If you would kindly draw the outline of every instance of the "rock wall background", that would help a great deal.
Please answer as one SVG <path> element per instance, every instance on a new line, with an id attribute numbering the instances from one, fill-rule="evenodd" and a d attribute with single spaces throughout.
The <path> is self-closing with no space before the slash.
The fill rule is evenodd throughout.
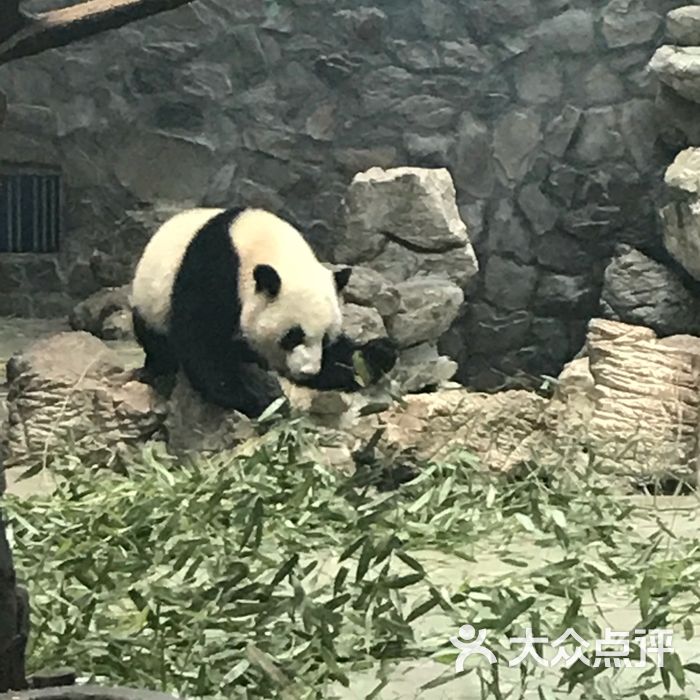
<path id="1" fill-rule="evenodd" d="M 7 114 L 0 136 L 0 161 L 60 165 L 65 185 L 65 235 L 59 256 L 0 256 L 0 314 L 58 315 L 101 286 L 121 284 L 154 225 L 184 203 L 218 205 L 243 199 L 280 210 L 308 231 L 321 254 L 330 259 L 342 224 L 342 199 L 354 174 L 373 166 L 448 167 L 455 180 L 460 210 L 479 260 L 480 274 L 468 286 L 464 313 L 442 344 L 461 364 L 459 377 L 477 388 L 493 388 L 520 374 L 553 374 L 583 346 L 587 321 L 597 313 L 605 269 L 612 254 L 628 255 L 629 247 L 669 270 L 656 216 L 664 172 L 682 144 L 664 145 L 655 107 L 656 82 L 645 66 L 663 37 L 665 12 L 689 2 L 669 0 L 379 0 L 363 5 L 353 0 L 199 0 L 190 6 L 65 49 L 0 67 L 0 89 L 8 98 Z M 27 7 L 43 10 L 50 2 L 34 0 Z M 691 289 L 681 271 L 676 272 L 679 286 Z"/>

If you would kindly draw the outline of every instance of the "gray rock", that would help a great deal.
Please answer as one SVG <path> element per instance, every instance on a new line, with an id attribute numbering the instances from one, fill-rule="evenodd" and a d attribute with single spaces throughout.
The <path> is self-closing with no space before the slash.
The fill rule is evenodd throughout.
<path id="1" fill-rule="evenodd" d="M 329 101 L 318 106 L 306 120 L 305 131 L 310 137 L 318 141 L 332 141 L 334 137 L 336 128 L 336 104 Z"/>
<path id="2" fill-rule="evenodd" d="M 343 292 L 343 299 L 349 303 L 376 309 L 383 318 L 394 315 L 398 311 L 400 304 L 399 293 L 391 283 L 377 271 L 369 267 L 357 265 L 352 268 L 352 273 L 349 281 Z M 330 266 L 337 269 L 343 266 Z"/>
<path id="3" fill-rule="evenodd" d="M 339 149 L 336 153 L 336 158 L 339 164 L 343 166 L 354 176 L 356 173 L 365 171 L 373 167 L 381 167 L 386 169 L 394 167 L 398 161 L 398 153 L 396 148 L 392 146 L 376 146 L 365 148 L 353 148 Z"/>
<path id="4" fill-rule="evenodd" d="M 399 115 L 409 124 L 429 130 L 436 130 L 443 129 L 451 125 L 454 121 L 456 112 L 450 101 L 446 99 L 429 95 L 418 95 L 410 96 L 401 102 L 396 108 Z"/>
<path id="5" fill-rule="evenodd" d="M 537 184 L 529 184 L 522 188 L 518 197 L 518 202 L 520 207 L 536 234 L 543 234 L 553 229 L 557 222 L 559 217 L 559 210 L 541 190 Z"/>
<path id="6" fill-rule="evenodd" d="M 359 7 L 355 10 L 343 10 L 336 13 L 336 16 L 342 19 L 350 29 L 360 39 L 376 49 L 380 47 L 387 21 L 387 15 L 382 11 L 373 7 Z"/>
<path id="7" fill-rule="evenodd" d="M 3 127 L 4 129 L 20 131 L 29 135 L 39 135 L 56 133 L 57 129 L 56 116 L 53 110 L 43 106 L 30 104 L 5 104 L 6 112 Z"/>
<path id="8" fill-rule="evenodd" d="M 664 241 L 666 248 L 671 254 L 695 279 L 700 280 L 700 149 L 690 148 L 680 153 L 666 172 L 665 181 L 675 199 L 661 209 L 661 217 Z"/>
<path id="9" fill-rule="evenodd" d="M 606 319 L 652 328 L 660 337 L 687 333 L 700 335 L 700 302 L 669 268 L 649 258 L 642 253 L 627 246 L 620 246 L 617 253 L 606 270 L 601 298 L 601 312 Z"/>
<path id="10" fill-rule="evenodd" d="M 589 275 L 572 276 L 553 273 L 543 273 L 540 278 L 536 292 L 533 306 L 535 313 L 547 316 L 570 316 L 575 315 L 581 317 L 590 316 L 595 309 L 598 299 L 595 287 Z"/>
<path id="11" fill-rule="evenodd" d="M 492 27 L 523 29 L 531 26 L 537 17 L 537 9 L 535 0 L 483 0 L 479 3 L 471 2 L 467 5 L 472 11 L 471 20 L 476 24 Z"/>
<path id="12" fill-rule="evenodd" d="M 655 108 L 657 113 L 658 133 L 664 143 L 670 145 L 676 152 L 688 146 L 700 146 L 700 122 L 697 118 L 697 103 L 686 99 L 677 94 L 672 88 L 661 84 L 656 95 Z"/>
<path id="13" fill-rule="evenodd" d="M 415 92 L 415 85 L 411 73 L 397 66 L 390 66 L 371 72 L 364 77 L 362 88 L 362 102 L 364 113 L 380 113 L 394 109 L 401 100 L 407 98 Z M 355 68 L 351 66 L 350 73 Z"/>
<path id="14" fill-rule="evenodd" d="M 609 104 L 619 101 L 625 92 L 625 86 L 618 76 L 609 69 L 606 63 L 598 63 L 585 74 L 583 81 L 583 88 L 589 104 Z"/>
<path id="15" fill-rule="evenodd" d="M 130 380 L 115 352 L 95 337 L 85 332 L 66 332 L 39 340 L 7 363 L 7 376 L 10 387 L 8 402 L 8 416 L 3 437 L 7 457 L 6 465 L 29 468 L 45 464 L 47 455 L 59 458 L 69 453 L 95 465 L 110 465 L 121 462 L 122 457 L 128 458 L 127 448 L 139 446 L 159 433 L 164 421 L 165 406 L 150 386 Z"/>
<path id="16" fill-rule="evenodd" d="M 458 368 L 458 364 L 446 356 L 441 356 L 433 343 L 425 343 L 404 350 L 400 353 L 399 362 L 392 376 L 399 384 L 403 392 L 410 393 L 416 393 L 435 389 L 453 378 Z"/>
<path id="17" fill-rule="evenodd" d="M 249 150 L 272 156 L 283 161 L 287 161 L 291 160 L 294 146 L 294 136 L 291 132 L 280 129 L 270 129 L 260 126 L 256 126 L 242 132 L 242 143 L 243 147 Z"/>
<path id="18" fill-rule="evenodd" d="M 580 122 L 582 111 L 577 108 L 570 105 L 566 105 L 561 114 L 557 117 L 548 125 L 545 135 L 544 147 L 547 152 L 560 158 L 564 156 L 568 149 L 574 134 Z"/>
<path id="19" fill-rule="evenodd" d="M 384 246 L 383 251 L 369 263 L 376 270 L 384 275 L 391 283 L 397 283 L 419 275 L 439 276 L 449 280 L 461 288 L 466 288 L 475 280 L 478 270 L 477 258 L 470 243 L 461 248 L 452 250 L 445 253 L 419 253 L 408 249 L 396 242 L 391 241 Z"/>
<path id="20" fill-rule="evenodd" d="M 515 84 L 517 92 L 522 101 L 528 104 L 543 104 L 554 102 L 560 98 L 563 88 L 563 78 L 558 59 L 550 55 L 540 60 L 534 59 L 532 55 L 526 54 L 522 61 L 518 63 L 515 72 Z"/>
<path id="21" fill-rule="evenodd" d="M 494 188 L 495 178 L 493 163 L 492 140 L 489 128 L 482 122 L 467 113 L 462 116 L 458 126 L 457 157 L 457 167 L 455 173 L 459 187 L 474 197 L 480 198 L 489 197 Z"/>
<path id="22" fill-rule="evenodd" d="M 452 178 L 446 169 L 399 168 L 388 170 L 373 168 L 357 175 L 350 186 L 346 199 L 346 214 L 347 226 L 344 237 L 336 250 L 336 261 L 356 262 L 373 259 L 381 252 L 387 238 L 426 253 L 443 252 L 464 247 L 468 242 L 466 227 L 459 215 Z"/>
<path id="23" fill-rule="evenodd" d="M 575 146 L 575 152 L 578 158 L 587 163 L 595 163 L 619 157 L 623 154 L 625 149 L 623 137 L 620 132 L 618 119 L 616 111 L 613 107 L 603 107 L 587 110 L 583 115 L 583 122 L 580 133 Z"/>
<path id="24" fill-rule="evenodd" d="M 112 317 L 116 316 L 125 317 L 130 317 L 130 306 L 129 299 L 130 289 L 128 285 L 123 287 L 109 288 L 100 290 L 82 302 L 75 306 L 68 319 L 71 329 L 78 331 L 86 331 L 99 338 L 108 339 L 115 339 L 114 336 L 109 337 L 110 333 L 116 332 L 118 328 L 125 329 L 131 326 L 124 326 L 124 321 Z"/>
<path id="25" fill-rule="evenodd" d="M 626 103 L 621 106 L 620 124 L 624 139 L 638 169 L 643 172 L 653 159 L 656 140 L 658 132 L 658 122 L 656 109 L 652 100 L 637 99 Z"/>
<path id="26" fill-rule="evenodd" d="M 528 110 L 516 110 L 506 114 L 497 121 L 494 136 L 494 157 L 504 170 L 507 177 L 512 180 L 521 180 L 531 167 L 542 137 L 540 116 L 535 112 Z"/>
<path id="27" fill-rule="evenodd" d="M 439 42 L 439 52 L 441 60 L 441 64 L 447 69 L 474 74 L 481 74 L 485 73 L 493 67 L 493 62 L 481 49 L 471 42 L 465 39 L 459 39 L 459 40 Z"/>
<path id="28" fill-rule="evenodd" d="M 537 280 L 537 269 L 528 265 L 522 265 L 514 261 L 498 256 L 491 256 L 487 262 L 484 276 L 485 298 L 498 308 L 511 311 L 528 309 L 530 304 Z"/>
<path id="29" fill-rule="evenodd" d="M 668 13 L 666 19 L 666 33 L 669 43 L 679 46 L 687 46 L 700 45 L 700 7 L 693 5 L 677 8 Z"/>
<path id="30" fill-rule="evenodd" d="M 535 251 L 537 262 L 548 270 L 564 274 L 571 274 L 575 275 L 588 273 L 594 269 L 596 261 L 595 256 L 586 249 L 582 243 L 572 236 L 555 229 L 535 239 Z"/>
<path id="31" fill-rule="evenodd" d="M 443 37 L 455 23 L 458 19 L 454 8 L 451 3 L 438 0 L 420 0 L 420 18 L 427 33 L 431 38 L 436 38 Z"/>
<path id="32" fill-rule="evenodd" d="M 111 314 L 105 319 L 102 325 L 102 334 L 99 336 L 106 340 L 125 340 L 133 337 L 133 330 L 132 315 L 129 310 L 122 310 Z"/>
<path id="33" fill-rule="evenodd" d="M 397 315 L 387 321 L 389 336 L 397 342 L 402 349 L 427 342 L 437 342 L 440 336 L 447 331 L 457 316 L 464 299 L 463 293 L 460 288 L 444 279 L 426 276 L 405 281 L 395 285 L 401 299 L 401 307 Z"/>
<path id="34" fill-rule="evenodd" d="M 425 71 L 438 69 L 441 64 L 441 59 L 438 53 L 437 47 L 432 42 L 418 41 L 413 42 L 401 41 L 393 41 L 392 47 L 403 67 L 417 71 Z"/>
<path id="35" fill-rule="evenodd" d="M 511 256 L 524 263 L 532 262 L 533 254 L 531 248 L 531 238 L 530 233 L 524 225 L 519 215 L 515 210 L 511 202 L 507 200 L 501 200 L 495 209 L 490 221 L 487 245 L 489 254 L 495 254 Z"/>
<path id="36" fill-rule="evenodd" d="M 407 134 L 404 139 L 406 149 L 409 155 L 418 162 L 421 167 L 445 167 L 451 159 L 451 153 L 454 149 L 454 140 L 451 136 L 443 135 L 435 135 L 425 136 L 418 134 Z"/>
<path id="37" fill-rule="evenodd" d="M 343 331 L 352 339 L 360 343 L 365 343 L 374 339 L 387 337 L 387 332 L 382 317 L 375 308 L 349 303 L 343 305 Z"/>
<path id="38" fill-rule="evenodd" d="M 644 10 L 644 3 L 640 0 L 610 0 L 603 13 L 602 32 L 607 44 L 611 48 L 618 48 L 650 42 L 654 37 L 661 26 L 662 18 L 658 13 Z"/>
<path id="39" fill-rule="evenodd" d="M 121 184 L 139 201 L 156 201 L 160 199 L 195 204 L 197 199 L 196 193 L 206 191 L 210 175 L 209 168 L 213 149 L 203 142 L 188 138 L 146 132 L 128 138 L 116 155 L 113 165 L 115 174 Z M 133 168 L 133 162 L 141 163 L 139 168 Z M 182 172 L 187 172 L 187 178 L 182 177 Z"/>
<path id="40" fill-rule="evenodd" d="M 677 91 L 681 96 L 696 103 L 700 102 L 700 47 L 696 46 L 690 47 L 662 46 L 655 53 L 649 64 L 650 69 L 655 73 L 660 81 Z"/>
<path id="41" fill-rule="evenodd" d="M 468 350 L 482 348 L 492 353 L 501 353 L 521 347 L 526 341 L 532 320 L 532 314 L 526 310 L 510 311 L 505 311 L 495 308 L 486 302 L 476 302 L 469 306 L 469 315 L 465 338 Z"/>
<path id="42" fill-rule="evenodd" d="M 586 53 L 594 48 L 594 19 L 593 14 L 585 10 L 569 9 L 550 19 L 545 20 L 536 28 L 527 34 L 538 47 L 561 53 Z"/>

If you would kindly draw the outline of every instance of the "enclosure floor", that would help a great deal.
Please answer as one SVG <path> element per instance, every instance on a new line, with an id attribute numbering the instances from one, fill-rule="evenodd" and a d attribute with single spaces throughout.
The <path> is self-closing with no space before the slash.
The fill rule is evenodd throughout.
<path id="1" fill-rule="evenodd" d="M 455 670 L 428 659 L 397 664 L 389 675 L 389 683 L 377 697 L 383 700 L 482 700 L 493 695 L 482 695 L 476 673 L 457 678 L 438 688 L 421 690 L 421 686 Z M 694 541 L 697 536 L 700 514 L 700 504 L 695 496 L 653 498 L 635 495 L 631 500 L 649 514 L 634 521 L 636 530 L 650 536 L 658 529 L 653 517 L 658 518 L 678 539 Z M 484 584 L 514 571 L 495 556 L 480 554 L 476 563 L 468 563 L 442 552 L 425 552 L 420 558 L 422 564 L 430 573 L 431 579 L 440 586 L 453 591 L 466 580 Z M 629 600 L 624 592 L 611 585 L 594 600 L 583 601 L 582 616 L 598 620 L 602 627 L 617 631 L 628 631 L 638 625 L 640 618 L 638 602 Z M 379 675 L 375 670 L 350 675 L 350 688 L 336 688 L 342 700 L 362 700 L 368 697 L 379 683 Z M 532 569 L 548 563 L 559 560 L 566 555 L 557 547 L 549 551 L 536 548 L 524 541 L 518 551 L 512 553 L 532 562 Z M 447 641 L 459 631 L 438 612 L 421 618 L 421 634 L 436 632 Z M 538 687 L 531 687 L 521 695 L 517 669 L 512 669 L 506 664 L 499 666 L 503 689 L 518 688 L 513 696 L 524 700 L 539 700 Z M 685 663 L 700 661 L 700 646 L 697 639 L 686 641 L 680 633 L 673 636 L 672 647 Z M 673 697 L 700 698 L 700 683 L 697 676 L 687 673 L 686 695 Z M 540 685 L 552 693 L 561 674 L 561 669 L 546 672 Z M 641 672 L 634 669 L 621 669 L 620 683 L 631 682 Z M 574 691 L 566 697 L 572 700 L 586 700 L 587 694 Z M 695 628 L 700 624 L 700 614 L 691 618 Z M 527 580 L 527 570 L 519 570 L 523 580 Z M 490 668 L 482 665 L 488 675 Z M 564 697 L 552 694 L 544 697 Z M 467 662 L 465 668 L 475 665 Z M 515 653 L 522 648 L 515 646 Z M 464 620 L 464 624 L 474 621 Z"/>
<path id="2" fill-rule="evenodd" d="M 478 700 L 482 697 L 475 674 L 452 680 L 447 685 L 431 690 L 420 690 L 420 686 L 438 677 L 445 671 L 445 667 L 428 659 L 398 665 L 390 675 L 390 680 L 379 696 L 383 700 Z M 476 564 L 468 563 L 440 552 L 425 552 L 421 558 L 423 563 L 431 571 L 431 578 L 450 590 L 466 579 L 486 581 L 506 573 L 507 566 L 495 557 L 482 556 Z M 695 497 L 659 498 L 655 501 L 636 496 L 635 501 L 655 511 L 662 522 L 680 539 L 694 539 L 697 535 L 700 516 L 700 505 Z M 9 357 L 37 339 L 68 329 L 67 323 L 59 321 L 7 319 L 0 319 L 0 363 L 3 368 Z M 603 599 L 583 605 L 592 618 L 601 612 L 611 630 L 630 630 L 638 621 L 640 610 L 621 593 L 611 587 Z M 336 688 L 343 700 L 358 700 L 366 698 L 378 684 L 378 670 L 352 674 L 350 689 Z M 19 483 L 15 473 L 7 473 L 8 491 L 23 497 L 45 493 L 51 489 L 49 477 L 41 474 Z M 134 342 L 108 342 L 119 355 L 126 367 L 138 366 L 142 360 L 142 353 Z M 700 662 L 700 649 L 696 640 L 688 642 L 676 634 L 672 645 L 685 662 Z M 457 630 L 439 615 L 421 622 L 423 632 L 430 628 L 446 639 L 456 634 Z M 543 565 L 543 553 L 524 542 L 520 554 L 537 566 Z M 700 697 L 700 689 L 695 676 L 689 674 L 688 697 Z M 653 519 L 637 522 L 637 529 L 650 535 L 656 530 Z M 509 681 L 517 684 L 517 671 L 501 667 L 505 687 Z M 0 383 L 0 419 L 5 411 L 4 402 L 6 387 Z M 531 688 L 522 697 L 526 700 L 538 700 L 537 688 Z M 552 550 L 551 557 L 555 561 L 563 556 L 561 551 Z M 553 687 L 559 675 L 554 672 L 551 677 Z M 700 628 L 700 616 L 692 622 Z M 571 699 L 582 697 L 572 693 Z"/>

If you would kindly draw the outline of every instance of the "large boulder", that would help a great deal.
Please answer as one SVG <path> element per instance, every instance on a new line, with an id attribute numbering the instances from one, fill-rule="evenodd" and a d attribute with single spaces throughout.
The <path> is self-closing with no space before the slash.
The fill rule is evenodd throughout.
<path id="1" fill-rule="evenodd" d="M 111 464 L 118 460 L 121 449 L 142 443 L 160 432 L 165 416 L 164 404 L 149 386 L 130 380 L 116 354 L 97 338 L 85 332 L 64 332 L 36 342 L 19 355 L 11 358 L 7 367 L 8 388 L 8 415 L 4 429 L 2 447 L 6 456 L 5 467 L 41 467 L 51 458 L 69 453 L 98 464 Z"/>
<path id="2" fill-rule="evenodd" d="M 465 295 L 478 271 L 476 257 L 457 206 L 454 184 L 448 170 L 404 167 L 386 170 L 376 167 L 356 175 L 345 198 L 346 228 L 337 245 L 334 256 L 337 264 L 354 264 L 355 270 L 345 293 L 346 302 L 377 310 L 374 323 L 366 312 L 361 315 L 350 305 L 345 312 L 351 318 L 350 327 L 367 329 L 360 336 L 367 336 L 369 326 L 378 331 L 378 316 L 382 319 L 388 334 L 403 350 L 394 376 L 403 392 L 423 391 L 443 384 L 454 376 L 458 367 L 453 359 L 438 354 L 438 343 L 459 315 Z"/>
<path id="3" fill-rule="evenodd" d="M 438 277 L 425 276 L 406 281 L 396 285 L 401 303 L 399 311 L 388 323 L 389 335 L 403 348 L 413 346 L 430 341 L 434 342 L 447 331 L 459 312 L 464 296 L 462 290 L 457 286 Z"/>
<path id="4" fill-rule="evenodd" d="M 694 479 L 698 452 L 698 419 L 700 404 L 700 337 L 678 336 L 659 340 L 651 329 L 604 320 L 594 319 L 590 325 L 588 340 L 589 368 L 594 381 L 592 395 L 594 406 L 588 429 L 590 443 L 596 456 L 619 470 L 627 468 L 629 474 L 638 477 L 669 474 Z"/>
<path id="5" fill-rule="evenodd" d="M 661 209 L 664 242 L 669 252 L 695 279 L 700 280 L 700 148 L 689 148 L 680 153 L 666 172 L 665 181 L 673 200 Z"/>
<path id="6" fill-rule="evenodd" d="M 382 318 L 390 317 L 398 312 L 400 305 L 400 299 L 399 294 L 394 285 L 389 282 L 383 275 L 371 268 L 356 264 L 352 269 L 352 273 L 349 281 L 343 292 L 344 299 L 347 303 L 374 308 Z M 330 266 L 335 270 L 343 266 Z"/>
<path id="7" fill-rule="evenodd" d="M 657 50 L 649 64 L 650 69 L 655 73 L 660 81 L 671 88 L 683 97 L 696 103 L 700 102 L 700 47 L 694 46 L 687 47 L 681 46 L 662 46 Z"/>
<path id="8" fill-rule="evenodd" d="M 604 318 L 634 325 L 646 326 L 653 329 L 660 337 L 687 333 L 700 336 L 700 300 L 670 268 L 627 246 L 620 246 L 616 255 L 606 269 L 601 297 L 601 312 Z"/>
<path id="9" fill-rule="evenodd" d="M 355 176 L 346 197 L 346 226 L 343 236 L 339 239 L 335 252 L 335 262 L 361 264 L 380 270 L 390 278 L 386 268 L 395 268 L 394 282 L 422 273 L 437 274 L 441 260 L 444 265 L 443 275 L 464 286 L 477 274 L 478 264 L 467 233 L 467 229 L 458 212 L 454 184 L 448 170 L 403 167 L 386 170 L 376 167 Z M 456 258 L 463 267 L 457 270 L 449 261 Z M 426 268 L 421 268 L 421 262 L 425 259 Z"/>
<path id="10" fill-rule="evenodd" d="M 532 392 L 522 391 L 508 391 L 495 394 L 474 393 L 456 385 L 443 388 L 436 392 L 411 395 L 383 412 L 359 422 L 353 429 L 354 434 L 366 440 L 378 429 L 383 428 L 382 446 L 387 450 L 410 452 L 420 459 L 433 459 L 444 457 L 457 450 L 468 451 L 481 460 L 486 468 L 502 471 L 506 471 L 525 461 L 539 458 L 546 448 L 547 434 L 551 434 L 552 427 L 548 420 L 546 399 Z"/>
<path id="11" fill-rule="evenodd" d="M 666 25 L 666 35 L 669 43 L 678 46 L 687 46 L 700 45 L 700 7 L 694 5 L 677 8 L 668 13 Z"/>

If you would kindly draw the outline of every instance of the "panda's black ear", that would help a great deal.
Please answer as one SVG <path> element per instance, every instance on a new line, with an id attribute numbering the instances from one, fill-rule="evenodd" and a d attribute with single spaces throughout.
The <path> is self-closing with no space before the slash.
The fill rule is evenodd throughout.
<path id="1" fill-rule="evenodd" d="M 253 274 L 256 286 L 255 289 L 256 293 L 262 293 L 272 299 L 276 298 L 280 291 L 281 287 L 281 280 L 278 274 L 274 268 L 265 264 L 261 264 L 254 268 Z"/>
<path id="2" fill-rule="evenodd" d="M 345 288 L 349 281 L 352 273 L 352 268 L 348 267 L 335 271 L 334 274 L 335 284 L 337 292 L 340 293 Z"/>

